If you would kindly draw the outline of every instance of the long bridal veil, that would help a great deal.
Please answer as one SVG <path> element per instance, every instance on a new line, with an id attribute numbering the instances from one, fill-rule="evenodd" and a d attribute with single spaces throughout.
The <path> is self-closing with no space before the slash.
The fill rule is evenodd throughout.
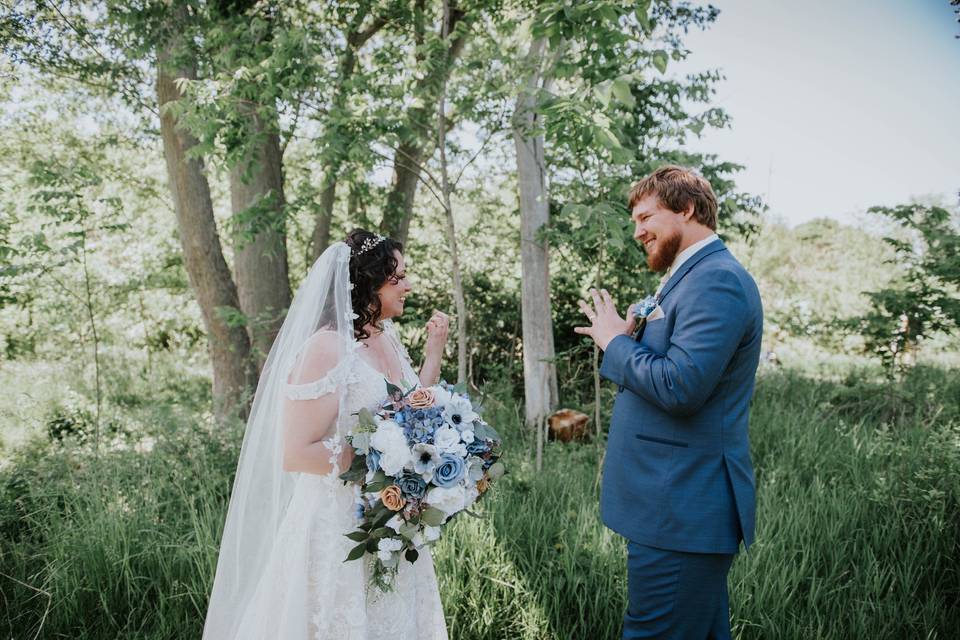
<path id="1" fill-rule="evenodd" d="M 336 332 L 340 363 L 345 364 L 355 344 L 349 275 L 350 246 L 340 241 L 327 249 L 314 264 L 296 293 L 286 318 L 263 367 L 245 433 L 221 543 L 216 572 L 203 635 L 204 640 L 223 640 L 237 636 L 243 613 L 250 605 L 291 499 L 297 475 L 282 470 L 283 435 L 283 413 L 288 381 L 303 349 L 317 331 Z M 348 417 L 342 409 L 345 405 L 345 385 L 338 385 L 340 414 L 336 423 L 337 435 L 342 434 Z"/>

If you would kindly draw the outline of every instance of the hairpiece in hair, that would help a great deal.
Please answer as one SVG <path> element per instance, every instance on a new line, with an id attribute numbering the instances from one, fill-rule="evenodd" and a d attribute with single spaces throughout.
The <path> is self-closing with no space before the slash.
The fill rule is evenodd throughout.
<path id="1" fill-rule="evenodd" d="M 377 234 L 373 234 L 373 236 L 365 239 L 360 248 L 352 253 L 353 256 L 359 256 L 375 247 L 386 239 L 384 236 Z"/>

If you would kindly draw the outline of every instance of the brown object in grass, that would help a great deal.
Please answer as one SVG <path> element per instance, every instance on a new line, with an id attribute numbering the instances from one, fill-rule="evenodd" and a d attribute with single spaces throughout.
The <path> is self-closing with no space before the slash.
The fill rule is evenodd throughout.
<path id="1" fill-rule="evenodd" d="M 580 412 L 570 409 L 560 409 L 548 417 L 548 439 L 564 442 L 577 441 L 583 442 L 589 440 L 591 435 L 586 426 L 589 421 L 589 416 Z"/>

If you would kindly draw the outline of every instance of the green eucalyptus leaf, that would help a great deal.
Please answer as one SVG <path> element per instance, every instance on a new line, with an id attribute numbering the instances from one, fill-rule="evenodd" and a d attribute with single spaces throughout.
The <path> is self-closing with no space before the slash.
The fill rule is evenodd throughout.
<path id="1" fill-rule="evenodd" d="M 372 414 L 368 408 L 362 408 L 358 413 L 358 422 L 361 427 L 365 429 L 374 430 L 376 429 L 376 423 Z"/>
<path id="2" fill-rule="evenodd" d="M 421 514 L 421 521 L 425 524 L 431 526 L 440 526 L 443 522 L 446 516 L 445 512 L 439 509 L 432 507 L 430 507 Z"/>
<path id="3" fill-rule="evenodd" d="M 367 549 L 367 541 L 357 545 L 351 549 L 344 561 L 345 562 L 356 560 L 361 558 L 365 553 Z"/>

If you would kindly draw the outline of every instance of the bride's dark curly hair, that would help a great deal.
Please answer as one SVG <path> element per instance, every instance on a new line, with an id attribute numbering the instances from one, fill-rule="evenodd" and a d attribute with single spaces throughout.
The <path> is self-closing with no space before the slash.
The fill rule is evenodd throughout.
<path id="1" fill-rule="evenodd" d="M 360 228 L 356 228 L 348 233 L 344 241 L 351 249 L 349 264 L 350 281 L 353 286 L 351 293 L 351 300 L 353 311 L 358 317 L 354 320 L 354 336 L 358 341 L 371 336 L 364 328 L 368 324 L 380 328 L 381 306 L 377 291 L 391 276 L 395 275 L 399 263 L 393 252 L 402 252 L 403 248 L 401 243 L 389 238 L 384 239 L 362 253 L 359 253 L 366 241 L 368 245 L 378 239 L 378 235 Z"/>

